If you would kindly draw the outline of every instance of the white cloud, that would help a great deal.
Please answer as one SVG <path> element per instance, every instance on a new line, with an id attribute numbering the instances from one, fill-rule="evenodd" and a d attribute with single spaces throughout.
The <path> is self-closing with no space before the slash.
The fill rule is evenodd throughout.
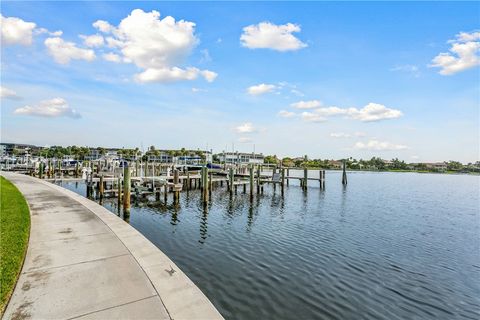
<path id="1" fill-rule="evenodd" d="M 359 120 L 365 122 L 370 122 L 383 120 L 388 119 L 393 119 L 401 117 L 404 114 L 399 110 L 387 108 L 386 106 L 380 104 L 374 103 L 370 103 L 361 109 L 349 108 L 347 112 L 348 116 L 354 119 Z"/>
<path id="2" fill-rule="evenodd" d="M 28 115 L 46 117 L 62 117 L 81 118 L 80 114 L 75 110 L 70 107 L 65 99 L 61 98 L 53 98 L 55 99 L 45 100 L 40 102 L 39 104 L 31 106 L 27 105 L 26 106 L 15 109 L 14 113 L 21 115 Z"/>
<path id="3" fill-rule="evenodd" d="M 291 107 L 298 109 L 310 109 L 311 111 L 302 113 L 302 119 L 306 121 L 315 122 L 320 122 L 324 121 L 329 117 L 342 115 L 346 117 L 366 122 L 380 121 L 381 120 L 399 118 L 404 114 L 400 110 L 392 109 L 380 104 L 374 103 L 370 103 L 361 109 L 353 108 L 342 108 L 334 106 L 318 108 L 321 104 L 321 102 L 317 100 L 312 100 L 310 101 L 301 101 L 291 104 Z"/>
<path id="4" fill-rule="evenodd" d="M 238 137 L 238 142 L 243 143 L 249 143 L 253 142 L 253 139 L 249 137 L 240 137 L 239 139 Z"/>
<path id="5" fill-rule="evenodd" d="M 235 130 L 236 132 L 242 134 L 253 133 L 257 131 L 257 130 L 253 125 L 251 122 L 246 122 L 248 123 L 244 123 L 236 127 Z"/>
<path id="6" fill-rule="evenodd" d="M 338 139 L 344 138 L 361 137 L 365 137 L 366 135 L 366 133 L 362 132 L 356 132 L 352 134 L 343 132 L 338 132 L 334 133 L 330 133 L 330 135 L 329 136 L 333 138 L 340 138 Z"/>
<path id="7" fill-rule="evenodd" d="M 121 57 L 117 54 L 110 52 L 102 55 L 103 59 L 110 62 L 119 63 L 121 62 Z"/>
<path id="8" fill-rule="evenodd" d="M 322 102 L 318 100 L 311 100 L 309 101 L 301 101 L 294 103 L 293 102 L 290 106 L 297 109 L 312 109 L 320 107 L 322 104 Z"/>
<path id="9" fill-rule="evenodd" d="M 173 82 L 183 80 L 196 80 L 199 76 L 203 76 L 208 82 L 212 82 L 216 78 L 217 74 L 213 72 L 206 70 L 200 70 L 197 68 L 191 67 L 183 69 L 176 67 L 170 68 L 149 68 L 144 71 L 140 73 L 135 75 L 136 81 L 141 82 Z"/>
<path id="10" fill-rule="evenodd" d="M 31 45 L 33 32 L 36 26 L 36 24 L 32 22 L 27 22 L 19 18 L 13 17 L 5 17 L 0 14 L 1 36 L 1 43 L 5 45 L 22 45 L 26 46 Z"/>
<path id="11" fill-rule="evenodd" d="M 0 86 L 0 98 L 11 99 L 18 99 L 20 98 L 15 91 L 2 86 Z"/>
<path id="12" fill-rule="evenodd" d="M 135 79 L 140 82 L 169 82 L 183 80 L 193 80 L 201 76 L 210 83 L 216 79 L 217 73 L 192 67 L 179 67 L 199 42 L 194 33 L 195 29 L 195 23 L 182 20 L 176 21 L 171 15 L 161 19 L 158 11 L 145 12 L 140 9 L 135 9 L 115 27 L 105 21 L 99 20 L 93 24 L 99 31 L 112 35 L 105 39 L 108 46 L 118 51 L 124 62 L 131 63 L 145 70 L 135 75 Z"/>
<path id="13" fill-rule="evenodd" d="M 437 67 L 442 69 L 438 72 L 443 75 L 451 75 L 474 67 L 480 65 L 480 58 L 479 54 L 480 48 L 480 32 L 472 32 L 470 33 L 462 32 L 456 35 L 456 39 L 447 41 L 451 44 L 449 51 L 441 53 L 432 59 L 432 63 L 429 67 Z"/>
<path id="14" fill-rule="evenodd" d="M 49 54 L 53 57 L 56 62 L 62 64 L 66 64 L 75 59 L 80 60 L 92 61 L 96 58 L 94 51 L 90 49 L 86 49 L 78 48 L 75 43 L 65 41 L 57 36 L 53 38 L 47 38 L 44 43 L 48 50 Z"/>
<path id="15" fill-rule="evenodd" d="M 268 22 L 262 22 L 256 25 L 250 25 L 243 28 L 243 32 L 240 38 L 242 46 L 252 49 L 263 48 L 282 51 L 298 50 L 308 46 L 291 33 L 296 33 L 301 31 L 300 25 L 289 23 L 282 25 L 278 25 Z"/>
<path id="16" fill-rule="evenodd" d="M 247 89 L 247 93 L 251 95 L 256 95 L 254 96 L 260 95 L 271 92 L 274 90 L 275 90 L 276 86 L 271 84 L 268 84 L 262 83 L 258 85 L 251 86 L 248 88 Z"/>
<path id="17" fill-rule="evenodd" d="M 349 110 L 350 109 L 338 108 L 340 107 L 331 106 L 333 107 L 328 107 L 316 109 L 315 112 L 316 113 L 322 116 L 327 117 L 333 116 L 340 115 L 348 114 Z"/>
<path id="18" fill-rule="evenodd" d="M 288 111 L 284 110 L 282 110 L 277 114 L 281 117 L 286 118 L 291 118 L 295 116 L 296 114 L 293 112 Z"/>
<path id="19" fill-rule="evenodd" d="M 84 40 L 84 44 L 88 47 L 100 47 L 104 45 L 104 37 L 98 34 L 94 34 L 96 35 L 85 36 L 87 35 L 80 35 L 80 39 L 81 38 Z"/>
<path id="20" fill-rule="evenodd" d="M 201 53 L 200 63 L 204 63 L 211 62 L 212 60 L 208 49 L 203 49 L 199 52 Z"/>
<path id="21" fill-rule="evenodd" d="M 401 111 L 393 109 L 388 108 L 383 105 L 375 103 L 370 103 L 364 107 L 360 109 L 354 108 L 343 108 L 335 107 L 319 108 L 314 110 L 314 113 L 320 116 L 325 117 L 329 117 L 339 115 L 345 115 L 346 117 L 366 122 L 380 121 L 381 120 L 398 118 L 403 115 Z"/>
<path id="22" fill-rule="evenodd" d="M 303 112 L 301 115 L 303 120 L 309 122 L 323 122 L 327 120 L 326 118 L 318 114 L 310 112 Z"/>
<path id="23" fill-rule="evenodd" d="M 354 149 L 364 150 L 381 151 L 391 151 L 407 149 L 407 146 L 398 144 L 394 144 L 389 142 L 381 142 L 377 140 L 371 140 L 366 143 L 361 142 L 357 142 L 354 146 Z"/>
<path id="24" fill-rule="evenodd" d="M 390 69 L 390 71 L 403 72 L 408 73 L 417 78 L 420 76 L 420 72 L 418 66 L 414 65 L 407 64 L 403 65 L 397 65 L 394 67 Z"/>
<path id="25" fill-rule="evenodd" d="M 291 89 L 291 91 L 289 91 L 297 96 L 302 97 L 306 95 L 302 92 L 296 89 Z"/>
<path id="26" fill-rule="evenodd" d="M 44 28 L 37 28 L 34 30 L 34 34 L 37 35 L 43 34 L 47 34 L 51 36 L 58 37 L 62 35 L 63 33 L 63 31 L 59 30 L 54 32 L 50 32 L 48 29 Z"/>
<path id="27" fill-rule="evenodd" d="M 115 28 L 106 21 L 102 20 L 98 20 L 92 24 L 95 28 L 104 33 L 109 33 L 114 30 L 114 29 Z"/>
<path id="28" fill-rule="evenodd" d="M 202 70 L 200 73 L 205 79 L 208 82 L 212 82 L 217 78 L 218 74 L 212 71 L 206 70 Z"/>
<path id="29" fill-rule="evenodd" d="M 337 132 L 339 133 L 330 133 L 330 137 L 335 138 L 350 138 L 353 136 L 350 134 L 342 132 Z"/>

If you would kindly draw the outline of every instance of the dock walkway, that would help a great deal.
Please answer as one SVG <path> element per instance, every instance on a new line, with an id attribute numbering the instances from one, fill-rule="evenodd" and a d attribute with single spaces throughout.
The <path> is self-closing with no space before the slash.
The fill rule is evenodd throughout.
<path id="1" fill-rule="evenodd" d="M 15 184 L 25 197 L 30 208 L 31 226 L 29 245 L 24 265 L 14 292 L 2 319 L 207 319 L 222 319 L 221 315 L 201 291 L 167 256 L 136 230 L 117 216 L 92 201 L 56 185 L 27 176 L 13 173 L 1 172 L 3 176 Z"/>

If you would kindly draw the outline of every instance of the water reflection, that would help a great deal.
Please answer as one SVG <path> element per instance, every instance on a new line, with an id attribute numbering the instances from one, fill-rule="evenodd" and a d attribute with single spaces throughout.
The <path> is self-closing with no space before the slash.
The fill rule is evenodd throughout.
<path id="1" fill-rule="evenodd" d="M 203 203 L 203 210 L 200 221 L 200 236 L 199 243 L 204 244 L 208 236 L 208 205 L 205 203 Z"/>
<path id="2" fill-rule="evenodd" d="M 478 254 L 479 214 L 479 177 L 440 175 L 378 174 L 351 174 L 348 186 L 341 186 L 341 173 L 329 173 L 329 189 L 310 184 L 307 195 L 293 179 L 283 193 L 266 184 L 264 194 L 233 194 L 220 187 L 216 187 L 208 204 L 202 203 L 200 190 L 183 192 L 177 205 L 169 195 L 169 201 L 133 202 L 130 216 L 125 217 L 117 200 L 104 199 L 104 205 L 124 218 L 169 256 L 200 288 L 227 319 L 392 319 L 433 319 L 474 318 L 480 308 L 480 282 L 480 258 Z M 85 184 L 64 185 L 84 195 Z"/>

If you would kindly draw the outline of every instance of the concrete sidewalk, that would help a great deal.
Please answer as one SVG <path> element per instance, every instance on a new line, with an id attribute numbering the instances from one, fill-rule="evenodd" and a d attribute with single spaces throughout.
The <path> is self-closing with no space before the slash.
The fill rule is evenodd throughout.
<path id="1" fill-rule="evenodd" d="M 131 226 L 104 208 L 91 201 L 63 188 L 41 180 L 23 175 L 4 172 L 0 174 L 15 184 L 25 197 L 30 207 L 31 221 L 31 233 L 25 262 L 13 295 L 2 319 L 184 319 L 223 319 L 220 314 L 206 297 L 178 267 L 163 253 Z"/>

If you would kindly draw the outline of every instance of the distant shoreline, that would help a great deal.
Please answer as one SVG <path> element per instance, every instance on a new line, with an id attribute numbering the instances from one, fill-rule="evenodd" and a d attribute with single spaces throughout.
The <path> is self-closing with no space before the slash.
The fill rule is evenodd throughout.
<path id="1" fill-rule="evenodd" d="M 449 170 L 445 171 L 440 171 L 418 170 L 414 170 L 402 169 L 394 170 L 396 169 L 388 170 L 379 170 L 357 169 L 347 169 L 347 172 L 387 172 L 410 173 L 419 173 L 426 174 L 424 173 L 439 174 L 443 174 L 474 175 L 480 175 L 480 172 L 462 172 Z M 307 167 L 307 169 L 312 170 L 318 170 L 339 171 L 343 170 L 340 168 L 329 168 L 311 167 Z M 304 168 L 291 167 L 287 169 L 299 170 L 303 170 Z"/>

